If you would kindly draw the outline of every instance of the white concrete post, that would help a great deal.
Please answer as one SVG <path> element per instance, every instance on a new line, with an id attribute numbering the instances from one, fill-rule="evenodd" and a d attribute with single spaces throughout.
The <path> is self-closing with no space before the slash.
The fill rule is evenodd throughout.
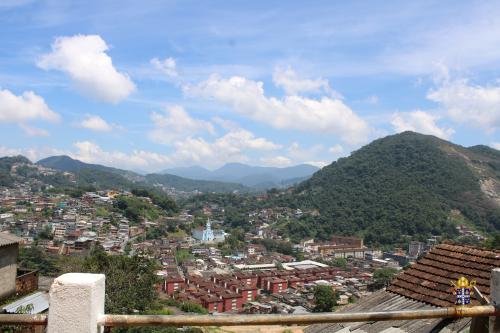
<path id="1" fill-rule="evenodd" d="M 94 333 L 103 332 L 97 327 L 97 322 L 100 316 L 104 314 L 105 288 L 105 275 L 101 274 L 75 273 L 68 273 L 56 278 L 50 289 L 49 298 L 48 333 Z"/>
<path id="2" fill-rule="evenodd" d="M 490 292 L 491 304 L 498 308 L 500 305 L 500 268 L 496 268 L 491 271 L 490 286 Z M 489 324 L 489 332 L 492 333 L 492 332 L 499 333 L 500 331 L 500 317 L 490 317 Z"/>

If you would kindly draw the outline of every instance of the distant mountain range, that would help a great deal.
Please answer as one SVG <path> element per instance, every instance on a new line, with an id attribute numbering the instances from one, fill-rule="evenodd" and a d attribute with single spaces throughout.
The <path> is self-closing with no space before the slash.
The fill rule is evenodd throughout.
<path id="1" fill-rule="evenodd" d="M 191 179 L 202 180 L 220 181 L 227 182 L 238 183 L 248 187 L 263 189 L 274 187 L 287 187 L 299 182 L 307 179 L 320 169 L 314 166 L 305 164 L 289 167 L 280 168 L 276 167 L 269 167 L 251 166 L 239 163 L 229 163 L 215 170 L 211 171 L 202 167 L 198 166 L 176 168 L 163 170 L 161 174 L 169 174 Z"/>
<path id="2" fill-rule="evenodd" d="M 99 183 L 105 186 L 112 186 L 111 181 L 125 187 L 131 183 L 160 184 L 167 187 L 173 187 L 182 191 L 223 192 L 263 190 L 274 187 L 287 187 L 306 179 L 319 169 L 309 165 L 301 165 L 285 168 L 261 167 L 252 166 L 236 163 L 227 164 L 216 170 L 210 171 L 201 167 L 178 168 L 166 170 L 160 174 L 154 173 L 144 175 L 131 171 L 95 164 L 85 163 L 65 155 L 49 157 L 41 160 L 36 164 L 57 170 L 74 173 L 86 183 L 91 184 Z"/>
<path id="3" fill-rule="evenodd" d="M 79 184 L 99 187 L 110 188 L 116 187 L 129 189 L 135 187 L 161 185 L 170 188 L 175 188 L 176 190 L 189 192 L 197 190 L 203 192 L 217 192 L 221 193 L 238 191 L 243 192 L 247 192 L 251 190 L 240 184 L 216 181 L 193 180 L 173 175 L 163 174 L 151 174 L 143 175 L 130 171 L 94 164 L 85 163 L 67 156 L 53 156 L 38 161 L 37 164 L 53 169 L 73 173 L 76 175 Z"/>

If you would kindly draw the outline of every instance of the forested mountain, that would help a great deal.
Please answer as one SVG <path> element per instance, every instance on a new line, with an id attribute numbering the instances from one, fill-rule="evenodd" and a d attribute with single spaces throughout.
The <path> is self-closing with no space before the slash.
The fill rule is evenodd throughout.
<path id="1" fill-rule="evenodd" d="M 377 140 L 320 170 L 309 179 L 296 187 L 293 194 L 280 197 L 280 201 L 292 206 L 319 210 L 320 217 L 309 217 L 289 227 L 289 233 L 320 237 L 337 233 L 362 235 L 368 243 L 393 244 L 408 235 L 424 239 L 431 235 L 456 235 L 456 223 L 464 223 L 485 233 L 500 230 L 500 152 L 486 146 L 462 147 L 434 137 L 410 132 L 406 132 Z"/>
<path id="2" fill-rule="evenodd" d="M 315 172 L 320 168 L 307 164 L 303 164 L 290 167 L 270 167 L 252 166 L 240 163 L 228 163 L 218 169 L 211 171 L 201 167 L 197 166 L 180 168 L 168 169 L 161 172 L 187 178 L 203 180 L 213 180 L 226 182 L 239 183 L 246 186 L 261 189 L 276 187 L 285 187 L 306 179 L 310 177 Z"/>
<path id="3" fill-rule="evenodd" d="M 168 174 L 186 178 L 198 180 L 206 180 L 210 178 L 212 171 L 199 166 L 192 166 L 188 167 L 179 167 L 168 169 L 158 172 L 160 174 Z"/>
<path id="4" fill-rule="evenodd" d="M 145 187 L 157 184 L 167 187 L 174 188 L 180 191 L 193 191 L 197 190 L 203 192 L 223 192 L 244 191 L 245 187 L 239 184 L 229 183 L 214 181 L 193 180 L 172 175 L 149 174 L 145 176 L 140 175 L 131 171 L 108 167 L 96 164 L 91 164 L 85 163 L 67 156 L 53 156 L 38 161 L 37 164 L 54 169 L 73 173 L 76 176 L 78 185 L 111 188 L 119 188 L 130 189 L 138 186 Z"/>
<path id="5" fill-rule="evenodd" d="M 225 182 L 214 181 L 198 180 L 194 180 L 167 174 L 149 174 L 144 177 L 149 184 L 160 184 L 166 187 L 173 187 L 179 190 L 188 191 L 193 191 L 197 190 L 203 192 L 209 192 L 228 193 L 236 191 L 243 192 L 248 192 L 251 190 L 240 184 Z"/>
<path id="6" fill-rule="evenodd" d="M 119 175 L 133 181 L 139 181 L 143 180 L 142 176 L 138 174 L 131 171 L 114 168 L 101 165 L 97 164 L 91 164 L 87 163 L 77 160 L 65 155 L 59 156 L 52 156 L 38 161 L 37 164 L 50 168 L 63 171 L 77 173 L 87 170 L 94 172 L 110 173 Z"/>

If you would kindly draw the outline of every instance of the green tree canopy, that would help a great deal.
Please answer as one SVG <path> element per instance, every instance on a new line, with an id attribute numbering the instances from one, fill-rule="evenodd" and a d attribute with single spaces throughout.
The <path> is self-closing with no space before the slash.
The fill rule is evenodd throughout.
<path id="1" fill-rule="evenodd" d="M 374 271 L 373 278 L 374 281 L 370 288 L 374 290 L 380 289 L 388 286 L 390 282 L 398 272 L 399 271 L 393 268 L 381 268 Z"/>
<path id="2" fill-rule="evenodd" d="M 137 311 L 143 312 L 151 308 L 156 302 L 157 298 L 157 294 L 155 290 L 155 285 L 158 281 L 155 272 L 158 268 L 156 263 L 152 260 L 135 255 L 131 257 L 123 256 L 114 256 L 108 255 L 101 247 L 96 246 L 84 260 L 82 267 L 82 272 L 106 274 L 106 301 L 105 305 L 106 313 L 119 314 L 128 314 Z"/>
<path id="3" fill-rule="evenodd" d="M 318 285 L 314 291 L 314 296 L 315 306 L 313 310 L 315 312 L 328 312 L 332 311 L 333 307 L 337 304 L 338 296 L 333 290 L 331 286 L 322 285 Z"/>

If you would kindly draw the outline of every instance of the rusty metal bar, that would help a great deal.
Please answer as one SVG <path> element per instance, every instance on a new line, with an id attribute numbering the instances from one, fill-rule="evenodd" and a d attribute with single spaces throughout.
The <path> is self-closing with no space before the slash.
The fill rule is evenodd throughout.
<path id="1" fill-rule="evenodd" d="M 42 326 L 47 326 L 47 319 L 48 319 L 47 315 L 41 314 L 36 314 L 32 315 L 28 314 L 0 314 L 0 325 L 24 325 L 29 326 L 33 325 Z"/>
<path id="2" fill-rule="evenodd" d="M 299 325 L 325 323 L 352 322 L 399 320 L 409 320 L 437 318 L 479 317 L 494 316 L 500 316 L 500 311 L 491 305 L 460 308 L 453 307 L 424 310 L 389 311 L 381 312 L 343 313 L 330 313 L 302 314 L 298 315 L 290 314 L 252 315 L 132 315 L 105 315 L 98 321 L 99 325 L 110 327 L 157 326 L 235 326 L 258 325 L 286 325 L 295 324 Z"/>

